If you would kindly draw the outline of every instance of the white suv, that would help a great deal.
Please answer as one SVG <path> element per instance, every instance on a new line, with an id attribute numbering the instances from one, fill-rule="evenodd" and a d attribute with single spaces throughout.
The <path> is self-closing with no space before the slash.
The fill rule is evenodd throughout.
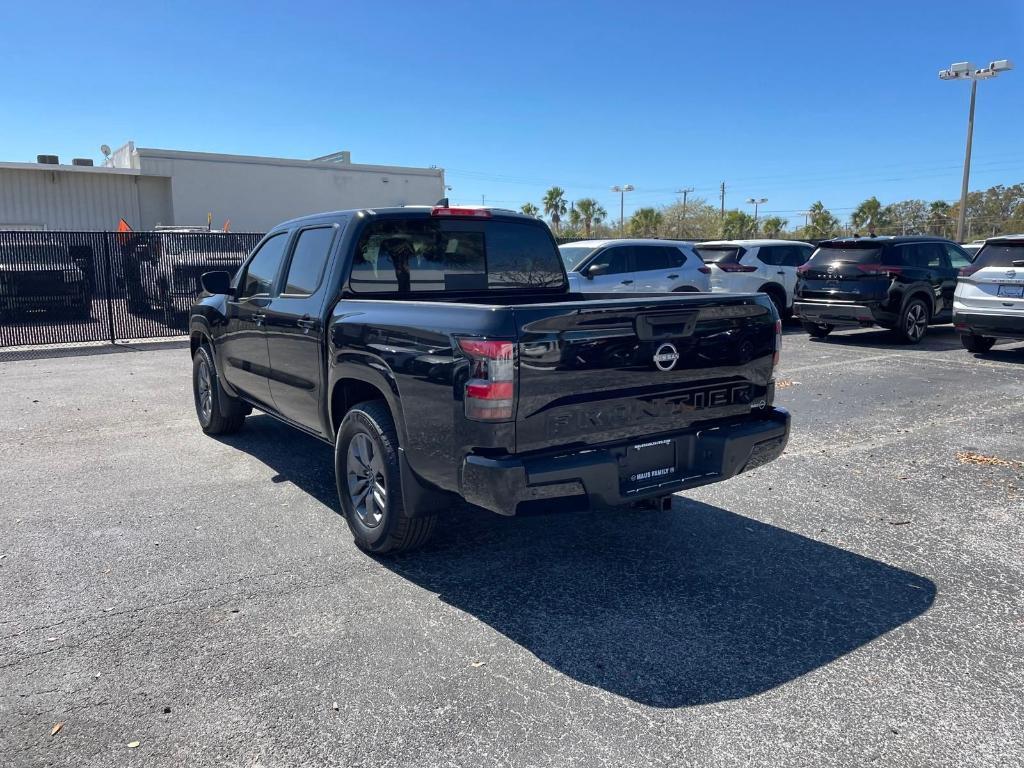
<path id="1" fill-rule="evenodd" d="M 1012 235 L 988 239 L 972 264 L 960 270 L 954 296 L 953 319 L 956 330 L 960 332 L 963 345 L 970 352 L 987 352 L 998 338 L 1024 339 L 1024 235 Z"/>
<path id="2" fill-rule="evenodd" d="M 624 239 L 619 240 L 595 240 L 572 242 L 559 246 L 572 291 L 590 293 L 628 292 L 710 292 L 709 270 L 695 251 L 691 242 L 649 239 Z"/>
<path id="3" fill-rule="evenodd" d="M 814 246 L 804 242 L 783 240 L 762 239 L 758 240 L 734 240 L 710 241 L 697 244 L 696 249 L 704 261 L 711 269 L 711 290 L 717 292 L 758 292 L 767 293 L 775 304 L 780 316 L 791 316 L 797 276 L 797 268 L 806 262 L 814 251 Z"/>

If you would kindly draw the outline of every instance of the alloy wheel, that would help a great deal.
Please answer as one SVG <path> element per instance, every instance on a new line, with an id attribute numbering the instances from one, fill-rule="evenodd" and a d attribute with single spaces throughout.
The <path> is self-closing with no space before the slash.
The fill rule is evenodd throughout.
<path id="1" fill-rule="evenodd" d="M 387 485 L 384 473 L 384 463 L 380 452 L 368 434 L 358 432 L 349 443 L 347 454 L 347 480 L 350 502 L 360 521 L 366 528 L 375 528 L 381 524 L 385 513 L 387 502 Z"/>
<path id="2" fill-rule="evenodd" d="M 924 335 L 928 320 L 925 308 L 920 304 L 913 304 L 908 310 L 905 320 L 906 336 L 914 341 L 920 340 Z"/>
<path id="3" fill-rule="evenodd" d="M 213 400 L 212 379 L 208 363 L 205 358 L 200 361 L 198 369 L 196 391 L 197 404 L 200 416 L 204 425 L 208 425 L 212 418 L 212 406 Z"/>

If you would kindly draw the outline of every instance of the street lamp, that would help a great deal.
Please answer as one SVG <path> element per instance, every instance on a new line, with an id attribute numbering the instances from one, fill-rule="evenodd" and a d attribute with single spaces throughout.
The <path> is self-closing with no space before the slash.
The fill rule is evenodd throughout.
<path id="1" fill-rule="evenodd" d="M 624 194 L 635 190 L 634 186 L 630 184 L 623 185 L 616 185 L 611 187 L 611 191 L 620 193 L 620 237 L 624 235 Z"/>
<path id="2" fill-rule="evenodd" d="M 758 206 L 767 202 L 767 198 L 747 198 L 746 203 L 754 205 L 754 234 L 757 235 L 758 210 Z"/>
<path id="3" fill-rule="evenodd" d="M 965 157 L 957 229 L 957 240 L 962 242 L 965 224 L 972 144 L 977 81 L 983 79 L 989 79 L 1012 69 L 1013 65 L 1010 60 L 1004 59 L 991 62 L 986 68 L 976 68 L 971 62 L 961 62 L 952 64 L 949 69 L 940 70 L 938 74 L 941 80 L 962 80 L 967 79 L 972 81 Z"/>

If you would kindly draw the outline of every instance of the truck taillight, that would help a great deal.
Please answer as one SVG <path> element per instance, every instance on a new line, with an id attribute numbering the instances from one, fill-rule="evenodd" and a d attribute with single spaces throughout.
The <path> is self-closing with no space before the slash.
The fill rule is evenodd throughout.
<path id="1" fill-rule="evenodd" d="M 466 418 L 479 421 L 508 421 L 512 419 L 515 394 L 515 346 L 514 342 L 460 338 L 457 343 L 470 362 L 469 377 L 464 388 L 464 405 Z"/>
<path id="2" fill-rule="evenodd" d="M 782 340 L 782 324 L 781 319 L 775 321 L 775 350 L 773 356 L 773 372 L 778 365 L 780 360 L 780 356 Z"/>

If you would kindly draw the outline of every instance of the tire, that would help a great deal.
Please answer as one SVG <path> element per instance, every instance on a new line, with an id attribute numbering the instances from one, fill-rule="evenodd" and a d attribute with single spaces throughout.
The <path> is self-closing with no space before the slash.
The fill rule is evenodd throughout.
<path id="1" fill-rule="evenodd" d="M 927 332 L 928 324 L 930 320 L 930 312 L 924 300 L 914 298 L 910 300 L 903 309 L 899 322 L 894 331 L 900 342 L 908 344 L 917 344 L 923 339 Z"/>
<path id="2" fill-rule="evenodd" d="M 964 348 L 968 351 L 974 353 L 985 353 L 991 350 L 996 341 L 995 338 L 979 336 L 975 334 L 961 334 L 961 341 Z"/>
<path id="3" fill-rule="evenodd" d="M 812 337 L 822 339 L 827 337 L 833 330 L 835 326 L 824 324 L 826 325 L 820 325 L 808 322 L 802 322 L 803 329 Z"/>
<path id="4" fill-rule="evenodd" d="M 770 288 L 763 288 L 760 292 L 764 293 L 769 296 L 776 309 L 778 315 L 781 320 L 787 318 L 785 302 L 785 292 L 773 287 L 772 287 Z"/>
<path id="5" fill-rule="evenodd" d="M 358 404 L 347 412 L 338 430 L 335 448 L 335 466 L 336 484 L 342 510 L 357 546 L 364 551 L 374 554 L 396 553 L 419 548 L 429 540 L 436 523 L 436 515 L 411 516 L 405 506 L 402 491 L 398 449 L 399 443 L 393 419 L 385 402 L 378 400 Z"/>
<path id="6" fill-rule="evenodd" d="M 227 398 L 220 390 L 220 385 L 213 359 L 208 347 L 204 345 L 198 348 L 193 359 L 193 390 L 196 412 L 203 432 L 209 435 L 223 435 L 235 433 L 242 427 L 247 412 L 243 403 L 232 398 Z M 227 413 L 223 410 L 221 404 L 222 399 L 228 399 L 232 405 Z"/>

